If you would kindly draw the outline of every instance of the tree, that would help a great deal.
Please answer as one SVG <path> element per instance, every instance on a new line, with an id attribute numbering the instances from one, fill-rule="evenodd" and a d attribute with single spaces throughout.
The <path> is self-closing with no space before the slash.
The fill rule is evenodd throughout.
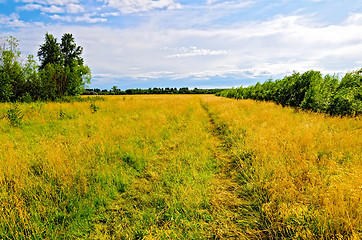
<path id="1" fill-rule="evenodd" d="M 23 71 L 25 79 L 25 89 L 27 89 L 27 91 L 22 100 L 27 101 L 37 100 L 41 98 L 41 85 L 40 78 L 38 72 L 38 66 L 35 60 L 33 55 L 29 55 L 26 62 L 23 67 Z"/>
<path id="2" fill-rule="evenodd" d="M 63 57 L 65 67 L 69 67 L 72 66 L 76 61 L 79 65 L 83 65 L 83 58 L 81 58 L 81 54 L 83 53 L 83 47 L 79 46 L 78 46 L 74 43 L 74 39 L 73 35 L 69 33 L 65 33 L 62 37 L 61 39 L 60 50 Z"/>
<path id="3" fill-rule="evenodd" d="M 125 93 L 128 95 L 132 95 L 133 94 L 133 90 L 132 89 L 129 89 L 125 90 Z"/>
<path id="4" fill-rule="evenodd" d="M 46 95 L 42 97 L 53 99 L 55 97 L 72 96 L 81 94 L 85 86 L 85 84 L 90 83 L 91 76 L 91 72 L 88 66 L 83 65 L 83 59 L 81 55 L 83 51 L 82 47 L 75 44 L 73 35 L 69 33 L 66 33 L 62 36 L 60 45 L 57 41 L 51 34 L 46 33 L 45 38 L 45 43 L 41 45 L 38 54 L 41 64 L 39 68 L 41 72 L 46 71 L 40 74 L 43 87 Z M 52 91 L 49 87 L 55 88 Z"/>
<path id="5" fill-rule="evenodd" d="M 40 46 L 40 48 L 38 52 L 38 56 L 41 63 L 39 67 L 40 70 L 43 70 L 47 64 L 61 64 L 62 62 L 61 50 L 56 38 L 55 39 L 53 35 L 46 33 L 45 36 L 45 42 L 44 44 Z"/>
<path id="6" fill-rule="evenodd" d="M 13 101 L 23 96 L 25 92 L 24 80 L 24 76 L 21 65 L 18 61 L 21 53 L 18 47 L 18 40 L 11 36 L 9 38 L 5 38 L 1 39 L 0 52 L 0 101 Z"/>

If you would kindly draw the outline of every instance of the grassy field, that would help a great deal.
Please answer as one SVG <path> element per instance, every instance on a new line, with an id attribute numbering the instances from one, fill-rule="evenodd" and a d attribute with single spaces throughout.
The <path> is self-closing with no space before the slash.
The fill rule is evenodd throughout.
<path id="1" fill-rule="evenodd" d="M 240 101 L 207 95 L 150 95 L 146 96 L 107 96 L 103 100 L 69 103 L 46 103 L 0 104 L 0 239 L 253 239 L 362 239 L 362 122 L 360 118 L 337 118 L 280 107 L 274 104 L 244 100 Z"/>

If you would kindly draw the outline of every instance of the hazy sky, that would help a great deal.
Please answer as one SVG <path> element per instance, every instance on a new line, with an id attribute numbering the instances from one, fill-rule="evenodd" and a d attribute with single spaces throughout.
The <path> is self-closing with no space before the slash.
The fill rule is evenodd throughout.
<path id="1" fill-rule="evenodd" d="M 362 1 L 352 0 L 241 0 L 237 1 L 199 0 L 194 1 L 182 0 L 94 0 L 90 1 L 74 0 L 0 0 L 0 36 L 14 36 L 20 40 L 20 47 L 23 53 L 36 55 L 40 44 L 44 42 L 45 32 L 52 33 L 59 41 L 63 33 L 72 33 L 77 44 L 83 46 L 85 63 L 91 68 L 93 77 L 91 88 L 110 88 L 115 85 L 123 90 L 129 88 L 170 87 L 210 88 L 248 85 L 271 78 L 280 78 L 295 71 L 319 70 L 324 74 L 342 73 L 362 68 Z"/>

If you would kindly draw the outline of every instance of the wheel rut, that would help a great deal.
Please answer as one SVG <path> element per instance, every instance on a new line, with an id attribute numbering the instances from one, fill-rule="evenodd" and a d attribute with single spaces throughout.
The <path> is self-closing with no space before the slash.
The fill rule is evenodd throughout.
<path id="1" fill-rule="evenodd" d="M 217 159 L 220 164 L 219 170 L 214 177 L 213 183 L 214 187 L 214 194 L 211 201 L 213 210 L 215 215 L 218 216 L 212 227 L 216 238 L 223 239 L 227 238 L 234 239 L 248 239 L 241 227 L 241 223 L 245 221 L 242 212 L 246 210 L 244 206 L 248 203 L 243 198 L 239 197 L 240 187 L 235 178 L 237 170 L 235 166 L 234 156 L 231 152 L 231 142 L 227 141 L 226 138 L 227 125 L 218 123 L 217 118 L 206 103 L 200 99 L 200 104 L 207 114 L 210 125 L 210 133 L 214 139 L 215 146 L 213 150 L 215 159 Z"/>

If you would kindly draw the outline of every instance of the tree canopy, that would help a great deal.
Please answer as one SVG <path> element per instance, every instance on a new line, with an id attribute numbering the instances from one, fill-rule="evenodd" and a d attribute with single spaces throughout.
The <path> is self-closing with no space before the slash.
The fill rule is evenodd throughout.
<path id="1" fill-rule="evenodd" d="M 45 42 L 40 47 L 38 53 L 40 64 L 37 65 L 32 55 L 28 56 L 25 62 L 18 46 L 18 40 L 12 36 L 0 39 L 0 101 L 17 101 L 46 100 L 54 100 L 66 96 L 73 96 L 81 94 L 86 84 L 90 83 L 91 76 L 91 72 L 88 66 L 84 65 L 84 61 L 81 56 L 83 52 L 83 47 L 76 45 L 73 35 L 69 33 L 64 33 L 59 44 L 53 34 L 45 33 Z"/>
<path id="2" fill-rule="evenodd" d="M 319 71 L 308 71 L 302 74 L 298 73 L 294 73 L 291 75 L 275 81 L 269 80 L 263 83 L 257 83 L 256 85 L 243 88 L 229 89 L 220 92 L 216 95 L 239 99 L 250 99 L 268 101 L 273 101 L 284 106 L 296 107 L 307 110 L 311 110 L 317 112 L 323 112 L 331 115 L 352 116 L 356 116 L 362 114 L 362 69 L 352 72 L 346 73 L 344 77 L 340 80 L 338 76 L 334 75 L 327 75 L 323 78 Z"/>
<path id="3" fill-rule="evenodd" d="M 46 33 L 45 36 L 45 42 L 44 44 L 40 46 L 40 48 L 38 52 L 38 56 L 41 63 L 39 67 L 40 70 L 43 70 L 46 66 L 48 64 L 52 64 L 61 63 L 62 60 L 61 55 L 60 48 L 59 44 L 54 36 L 50 34 Z"/>

